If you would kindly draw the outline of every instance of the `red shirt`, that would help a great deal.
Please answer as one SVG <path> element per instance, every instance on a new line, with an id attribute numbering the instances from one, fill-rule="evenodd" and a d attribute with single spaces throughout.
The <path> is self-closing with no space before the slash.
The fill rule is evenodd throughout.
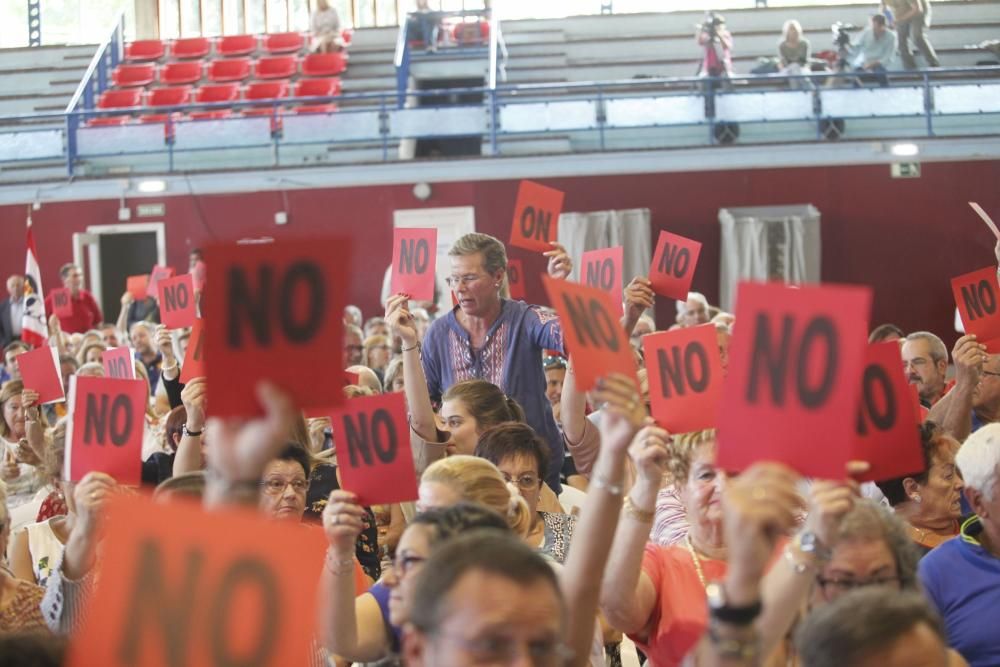
<path id="1" fill-rule="evenodd" d="M 699 579 L 690 553 L 684 545 L 665 547 L 647 543 L 641 569 L 650 579 L 658 595 L 651 619 L 652 630 L 646 642 L 631 637 L 647 656 L 652 667 L 675 667 L 681 664 L 686 656 L 693 650 L 706 630 L 708 621 L 707 598 L 705 588 Z M 700 563 L 707 582 L 720 581 L 725 577 L 727 566 L 724 561 L 703 559 Z"/>
<path id="2" fill-rule="evenodd" d="M 66 333 L 83 333 L 94 328 L 103 321 L 102 313 L 93 296 L 85 290 L 80 290 L 77 295 L 71 296 L 70 301 L 72 312 L 70 316 L 59 318 L 61 329 Z M 54 314 L 54 306 L 51 292 L 45 299 L 45 305 L 46 313 Z"/>

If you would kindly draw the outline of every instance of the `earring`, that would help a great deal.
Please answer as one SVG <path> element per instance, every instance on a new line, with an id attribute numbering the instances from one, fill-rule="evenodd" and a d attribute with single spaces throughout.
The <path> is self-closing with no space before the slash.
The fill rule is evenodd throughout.
<path id="1" fill-rule="evenodd" d="M 916 494 L 911 497 L 914 502 L 918 503 L 918 504 L 922 502 L 922 497 L 918 494 Z"/>

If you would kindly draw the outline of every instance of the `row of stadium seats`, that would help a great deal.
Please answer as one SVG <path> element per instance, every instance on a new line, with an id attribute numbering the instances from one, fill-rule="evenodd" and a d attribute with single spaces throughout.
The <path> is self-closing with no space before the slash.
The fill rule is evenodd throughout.
<path id="1" fill-rule="evenodd" d="M 156 82 L 166 85 L 198 84 L 204 77 L 212 83 L 241 82 L 251 78 L 259 80 L 289 79 L 297 75 L 305 77 L 323 77 L 336 76 L 346 71 L 347 61 L 341 53 L 318 53 L 308 55 L 300 59 L 294 55 L 284 55 L 263 57 L 253 61 L 247 57 L 212 60 L 206 63 L 199 61 L 185 61 L 169 62 L 159 66 L 152 63 L 126 63 L 118 66 L 111 76 L 117 87 L 144 87 Z"/>
<path id="2" fill-rule="evenodd" d="M 159 40 L 138 40 L 125 45 L 125 60 L 129 62 L 143 62 L 164 60 L 188 60 L 205 58 L 213 54 L 217 57 L 236 57 L 253 55 L 260 49 L 266 54 L 284 54 L 301 52 L 306 47 L 306 36 L 298 32 L 286 32 L 261 35 L 232 35 L 215 38 L 201 37 L 182 38 L 166 42 Z M 342 33 L 345 44 L 350 44 L 352 31 L 345 29 Z"/>
<path id="3" fill-rule="evenodd" d="M 328 98 L 339 94 L 341 87 L 340 80 L 336 78 L 301 79 L 291 89 L 287 81 L 255 82 L 243 87 L 235 83 L 211 84 L 194 89 L 190 86 L 175 86 L 151 89 L 147 91 L 137 88 L 118 89 L 106 91 L 99 100 L 98 108 L 102 110 L 167 107 L 195 103 L 233 103 L 242 100 L 268 102 L 290 97 L 317 97 Z M 140 113 L 137 121 L 147 123 L 166 123 L 168 115 L 174 120 L 202 120 L 228 118 L 234 114 L 232 109 L 221 108 L 194 111 L 186 115 L 175 113 Z M 89 120 L 87 125 L 94 126 L 123 125 L 133 119 L 131 113 L 98 117 Z M 296 113 L 331 113 L 337 110 L 336 104 L 324 102 L 312 104 L 301 104 L 290 111 Z M 245 116 L 273 115 L 273 105 L 241 109 L 239 113 Z"/>

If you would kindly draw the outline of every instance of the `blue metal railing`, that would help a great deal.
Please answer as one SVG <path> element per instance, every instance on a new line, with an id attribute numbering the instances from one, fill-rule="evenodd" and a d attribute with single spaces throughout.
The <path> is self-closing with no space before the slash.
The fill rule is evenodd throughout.
<path id="1" fill-rule="evenodd" d="M 88 111 L 95 108 L 95 101 L 107 89 L 110 75 L 122 60 L 124 48 L 124 8 L 117 15 L 109 32 L 98 47 L 81 81 L 66 108 L 66 129 L 68 176 L 73 177 L 73 166 L 76 160 L 77 145 L 76 141 L 80 118 L 77 112 L 81 104 L 84 110 Z"/>
<path id="2" fill-rule="evenodd" d="M 445 136 L 454 129 L 427 122 L 413 126 L 412 119 L 422 114 L 455 113 L 481 119 L 482 133 L 494 155 L 499 154 L 499 138 L 520 135 L 547 137 L 586 132 L 600 141 L 596 149 L 605 150 L 605 137 L 626 128 L 706 127 L 698 146 L 719 143 L 713 131 L 730 116 L 713 113 L 717 102 L 726 102 L 726 110 L 742 106 L 745 94 L 772 95 L 787 92 L 795 82 L 812 80 L 811 90 L 797 91 L 813 101 L 813 107 L 794 119 L 801 128 L 813 124 L 816 139 L 822 139 L 822 125 L 831 121 L 831 111 L 822 107 L 831 90 L 847 90 L 816 85 L 826 78 L 854 79 L 857 74 L 824 72 L 796 76 L 774 75 L 739 75 L 727 80 L 710 80 L 691 77 L 610 81 L 509 85 L 495 82 L 495 86 L 408 92 L 413 97 L 452 95 L 481 97 L 484 102 L 448 107 L 396 108 L 396 92 L 350 93 L 334 97 L 307 97 L 177 105 L 173 107 L 106 109 L 87 108 L 82 86 L 66 112 L 0 118 L 0 126 L 11 126 L 24 137 L 35 130 L 27 124 L 59 119 L 66 125 L 66 152 L 29 159 L 64 159 L 71 177 L 80 159 L 79 138 L 87 120 L 122 115 L 167 114 L 166 121 L 156 124 L 162 128 L 162 143 L 150 142 L 150 134 L 137 129 L 135 136 L 145 137 L 146 144 L 131 145 L 130 140 L 109 149 L 123 155 L 166 153 L 169 157 L 168 170 L 172 170 L 175 152 L 226 149 L 224 141 L 212 140 L 204 148 L 192 147 L 190 140 L 176 148 L 173 135 L 187 139 L 199 121 L 171 115 L 216 109 L 233 109 L 233 119 L 241 118 L 239 112 L 252 107 L 270 109 L 271 131 L 259 135 L 262 141 L 273 146 L 276 156 L 280 146 L 313 143 L 343 144 L 379 142 L 382 161 L 390 160 L 390 142 L 401 137 L 426 138 Z M 946 114 L 937 109 L 954 83 L 990 91 L 988 101 L 984 96 L 982 134 L 1000 135 L 997 84 L 1000 66 L 887 73 L 893 86 L 885 90 L 920 90 L 923 98 L 904 112 L 883 106 L 871 118 L 890 119 L 901 116 L 922 121 L 922 131 L 910 126 L 911 136 L 935 137 Z M 377 127 L 345 138 L 339 134 L 289 139 L 282 126 L 301 122 L 281 109 L 286 106 L 332 103 L 339 103 L 341 108 L 329 122 L 342 128 L 355 121 L 378 117 Z M 687 100 L 704 106 L 706 113 L 686 118 L 653 112 L 624 125 L 608 115 L 609 107 L 634 99 L 653 101 Z M 526 125 L 502 127 L 498 121 L 517 111 L 520 105 L 552 105 L 555 125 L 540 119 Z M 86 160 L 111 154 L 94 147 L 104 140 L 97 129 L 88 129 L 84 150 Z M 565 121 L 561 109 L 576 102 L 586 102 L 586 117 Z M 750 127 L 769 123 L 774 119 L 765 113 L 738 121 Z M 98 86 L 96 59 L 88 72 Z M 0 142 L 11 133 L 7 127 L 0 127 Z M 859 104 L 868 96 L 858 95 Z M 0 153 L 0 161 L 11 158 Z M 16 160 L 16 151 L 9 151 Z"/>

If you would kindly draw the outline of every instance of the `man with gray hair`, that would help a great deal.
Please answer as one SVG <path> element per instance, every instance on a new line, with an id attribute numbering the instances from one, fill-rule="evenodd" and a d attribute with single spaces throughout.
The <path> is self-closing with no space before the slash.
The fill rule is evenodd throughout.
<path id="1" fill-rule="evenodd" d="M 693 327 L 709 322 L 709 304 L 707 299 L 703 294 L 696 292 L 689 292 L 685 302 L 676 301 L 677 315 L 677 322 L 683 328 Z"/>
<path id="2" fill-rule="evenodd" d="M 904 367 L 909 383 L 916 385 L 921 403 L 930 409 L 950 388 L 945 381 L 948 365 L 948 351 L 943 341 L 932 332 L 918 331 L 907 336 L 902 347 L 902 355 Z"/>
<path id="3" fill-rule="evenodd" d="M 474 233 L 459 237 L 449 251 L 451 271 L 446 281 L 457 302 L 457 306 L 431 324 L 422 343 L 422 363 L 431 399 L 437 401 L 452 384 L 478 378 L 494 384 L 523 408 L 527 423 L 549 444 L 551 451 L 550 465 L 545 480 L 557 494 L 561 491 L 560 472 L 564 454 L 563 442 L 546 395 L 546 382 L 541 361 L 543 349 L 551 349 L 564 352 L 563 335 L 558 317 L 538 307 L 505 298 L 507 259 L 505 247 L 499 240 L 489 235 Z M 552 244 L 552 250 L 543 253 L 548 257 L 548 273 L 552 278 L 565 279 L 572 269 L 572 263 L 563 246 Z M 398 297 L 392 297 L 387 308 L 387 317 L 401 306 Z M 402 349 L 403 354 L 421 354 L 417 346 Z"/>
<path id="4" fill-rule="evenodd" d="M 135 359 L 141 362 L 146 369 L 149 380 L 151 395 L 155 395 L 160 378 L 161 368 L 163 358 L 155 343 L 155 330 L 153 325 L 146 321 L 139 321 L 132 324 L 130 331 L 130 341 L 134 350 Z"/>
<path id="5" fill-rule="evenodd" d="M 965 496 L 975 514 L 963 523 L 960 534 L 931 551 L 920 563 L 919 576 L 927 595 L 943 617 L 950 645 L 962 654 L 972 667 L 1000 666 L 1000 635 L 997 631 L 997 612 L 1000 608 L 1000 424 L 993 423 L 983 427 L 966 440 L 956 455 L 956 462 L 965 482 Z"/>

